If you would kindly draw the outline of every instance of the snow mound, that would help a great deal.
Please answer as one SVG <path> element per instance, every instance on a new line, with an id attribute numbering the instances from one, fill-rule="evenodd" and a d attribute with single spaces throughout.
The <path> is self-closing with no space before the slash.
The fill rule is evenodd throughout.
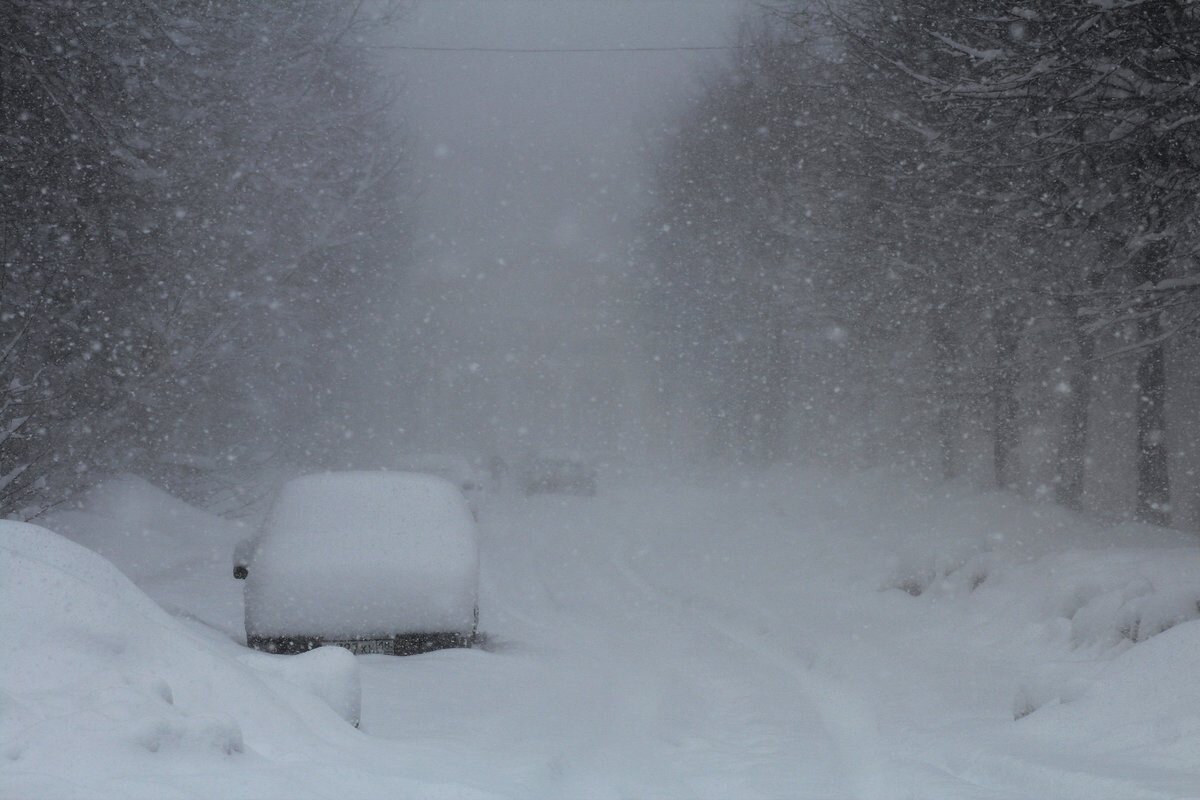
<path id="1" fill-rule="evenodd" d="M 206 786 L 237 788 L 237 773 L 260 745 L 264 751 L 295 750 L 318 740 L 355 735 L 329 705 L 356 722 L 358 679 L 353 657 L 321 652 L 284 664 L 282 658 L 255 654 L 239 662 L 240 647 L 197 635 L 161 609 L 102 557 L 38 526 L 0 520 L 0 682 L 3 710 L 0 732 L 4 792 L 7 796 L 38 797 L 88 795 L 161 796 L 162 788 L 150 776 L 206 773 Z M 126 785 L 135 773 L 144 783 Z"/>
<path id="2" fill-rule="evenodd" d="M 416 473 L 348 472 L 313 475 L 293 480 L 281 489 L 251 559 L 245 592 L 247 631 L 261 636 L 315 636 L 333 638 L 431 632 L 469 632 L 473 629 L 478 583 L 478 548 L 474 522 L 462 494 L 445 479 Z"/>
<path id="3" fill-rule="evenodd" d="M 236 542 L 248 536 L 249 528 L 241 523 L 227 521 L 187 504 L 136 476 L 123 474 L 103 482 L 89 492 L 76 509 L 50 513 L 41 524 L 98 553 L 135 580 L 164 572 L 188 562 L 218 555 L 226 560 Z"/>
<path id="4" fill-rule="evenodd" d="M 322 646 L 306 652 L 290 656 L 277 656 L 250 650 L 239 656 L 239 660 L 259 671 L 274 675 L 305 689 L 323 700 L 343 718 L 357 725 L 361 716 L 361 680 L 357 659 L 348 649 L 335 646 Z"/>
<path id="5" fill-rule="evenodd" d="M 76 509 L 54 512 L 39 521 L 42 525 L 103 556 L 168 611 L 199 620 L 239 642 L 242 638 L 240 584 L 230 579 L 230 556 L 237 543 L 251 534 L 248 525 L 229 521 L 195 508 L 135 476 L 122 475 L 103 482 L 88 493 Z"/>
<path id="6" fill-rule="evenodd" d="M 1194 778 L 1197 761 L 1196 745 L 1200 738 L 1200 685 L 1192 677 L 1200 647 L 1200 622 L 1194 621 L 1179 625 L 1127 650 L 1095 670 L 1091 676 L 1072 680 L 1048 702 L 1022 718 L 1019 723 L 1027 733 L 1051 747 L 1060 747 L 1072 743 L 1085 745 L 1091 754 L 1145 762 L 1193 774 L 1193 788 L 1200 792 L 1200 779 Z"/>

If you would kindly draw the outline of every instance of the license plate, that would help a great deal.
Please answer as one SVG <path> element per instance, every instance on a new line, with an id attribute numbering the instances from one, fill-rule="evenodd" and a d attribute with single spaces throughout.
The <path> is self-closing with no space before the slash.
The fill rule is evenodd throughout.
<path id="1" fill-rule="evenodd" d="M 341 640 L 325 641 L 323 644 L 343 647 L 355 655 L 366 654 L 377 654 L 394 655 L 394 638 L 381 639 Z"/>

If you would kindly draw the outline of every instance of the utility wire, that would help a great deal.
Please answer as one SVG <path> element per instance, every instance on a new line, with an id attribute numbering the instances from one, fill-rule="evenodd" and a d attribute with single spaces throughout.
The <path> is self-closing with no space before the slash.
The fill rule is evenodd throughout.
<path id="1" fill-rule="evenodd" d="M 553 48 L 533 48 L 432 46 L 410 45 L 372 45 L 372 49 L 432 52 L 470 52 L 493 53 L 596 53 L 629 52 L 670 52 L 693 51 L 730 51 L 754 49 L 754 46 L 736 45 L 693 46 L 639 47 Z M 788 42 L 785 46 L 800 46 Z"/>

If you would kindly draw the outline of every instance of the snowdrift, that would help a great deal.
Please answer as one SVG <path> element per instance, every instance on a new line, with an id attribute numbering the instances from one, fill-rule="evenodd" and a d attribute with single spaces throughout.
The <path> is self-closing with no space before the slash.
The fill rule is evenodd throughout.
<path id="1" fill-rule="evenodd" d="M 230 580 L 232 548 L 251 534 L 251 528 L 243 523 L 229 521 L 194 507 L 133 475 L 111 477 L 87 493 L 76 508 L 53 512 L 38 521 L 41 525 L 103 556 L 169 612 L 194 617 L 237 641 L 245 641 L 241 621 L 241 584 Z"/>
<path id="2" fill-rule="evenodd" d="M 444 651 L 414 658 L 354 657 L 332 648 L 295 658 L 253 653 L 232 641 L 242 619 L 240 583 L 231 579 L 229 555 L 241 533 L 131 478 L 108 483 L 77 510 L 47 520 L 80 541 L 91 541 L 125 566 L 136 587 L 102 558 L 42 529 L 10 522 L 0 527 L 0 797 L 476 797 L 543 798 L 638 797 L 980 800 L 1200 798 L 1200 550 L 1194 535 L 1136 525 L 1101 526 L 1052 506 L 880 472 L 838 475 L 820 469 L 631 471 L 600 498 L 500 496 L 480 530 L 485 650 Z M 162 544 L 166 566 L 138 556 L 142 538 Z M 356 716 L 356 673 L 362 671 L 361 733 L 345 721 Z"/>
<path id="3" fill-rule="evenodd" d="M 0 794 L 6 797 L 159 797 L 195 793 L 200 796 L 280 795 L 281 775 L 263 784 L 261 759 L 354 741 L 358 710 L 358 674 L 355 659 L 343 649 L 327 648 L 293 659 L 251 653 L 233 644 L 200 635 L 166 613 L 104 558 L 39 526 L 0 520 L 0 653 L 3 717 L 0 726 Z"/>
<path id="4" fill-rule="evenodd" d="M 120 475 L 105 481 L 87 493 L 76 509 L 52 512 L 41 521 L 43 525 L 100 554 L 134 580 L 150 578 L 188 563 L 218 557 L 228 560 L 233 544 L 249 535 L 250 529 L 241 523 L 230 522 L 194 507 L 133 475 Z"/>

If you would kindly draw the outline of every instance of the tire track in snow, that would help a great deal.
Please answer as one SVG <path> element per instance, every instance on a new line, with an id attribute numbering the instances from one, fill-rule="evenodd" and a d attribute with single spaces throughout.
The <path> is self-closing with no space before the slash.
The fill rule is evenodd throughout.
<path id="1" fill-rule="evenodd" d="M 815 656 L 802 657 L 802 666 L 796 665 L 796 659 L 733 626 L 722 624 L 690 608 L 648 582 L 627 563 L 623 547 L 618 543 L 619 552 L 610 558 L 613 567 L 629 584 L 652 600 L 673 607 L 677 613 L 694 620 L 741 652 L 754 654 L 761 664 L 767 665 L 797 684 L 816 710 L 842 764 L 842 772 L 855 798 L 862 800 L 902 800 L 894 780 L 887 772 L 875 717 L 868 704 L 834 679 L 817 673 L 814 668 Z"/>

